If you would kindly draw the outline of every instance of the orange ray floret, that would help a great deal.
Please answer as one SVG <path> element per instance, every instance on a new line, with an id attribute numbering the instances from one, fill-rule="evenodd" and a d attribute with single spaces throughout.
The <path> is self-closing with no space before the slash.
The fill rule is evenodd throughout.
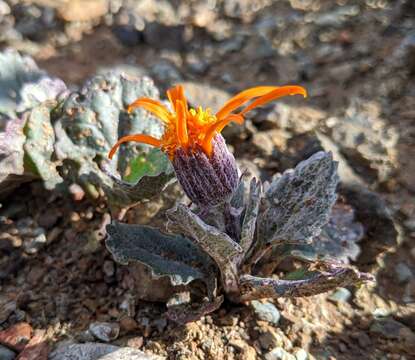
<path id="1" fill-rule="evenodd" d="M 143 143 L 157 147 L 160 147 L 162 144 L 161 140 L 160 140 L 148 135 L 138 134 L 134 135 L 130 135 L 122 137 L 111 149 L 108 156 L 111 159 L 121 144 L 132 141 L 137 142 Z"/>
<path id="2" fill-rule="evenodd" d="M 299 86 L 286 86 L 277 88 L 255 100 L 249 105 L 240 112 L 241 116 L 242 115 L 257 107 L 284 96 L 291 95 L 297 95 L 299 94 L 305 97 L 307 96 L 306 90 Z"/>
<path id="3" fill-rule="evenodd" d="M 185 104 L 180 100 L 176 100 L 175 106 L 177 115 L 176 118 L 177 123 L 176 127 L 177 133 L 177 137 L 179 142 L 183 147 L 187 147 L 188 143 L 187 121 L 186 114 L 187 109 L 185 108 Z"/>
<path id="4" fill-rule="evenodd" d="M 130 114 L 136 107 L 141 107 L 152 113 L 161 120 L 166 123 L 168 123 L 171 116 L 170 112 L 158 101 L 152 99 L 146 98 L 140 98 L 135 101 L 127 107 L 129 108 L 127 110 Z"/>
<path id="5" fill-rule="evenodd" d="M 222 118 L 252 99 L 266 94 L 279 87 L 265 86 L 261 86 L 259 87 L 255 87 L 247 89 L 239 93 L 226 102 L 223 106 L 216 114 L 217 118 Z"/>
<path id="6" fill-rule="evenodd" d="M 177 101 L 181 101 L 182 102 L 186 113 L 188 109 L 187 102 L 187 101 L 184 94 L 184 90 L 182 85 L 178 85 L 174 87 L 173 87 L 168 90 L 167 91 L 167 95 L 170 102 L 174 110 L 177 112 Z"/>
<path id="7" fill-rule="evenodd" d="M 212 140 L 214 136 L 216 133 L 220 133 L 223 129 L 225 127 L 231 122 L 233 121 L 239 123 L 237 124 L 242 124 L 244 120 L 242 115 L 234 114 L 230 114 L 232 115 L 228 115 L 225 119 L 219 120 L 211 125 L 206 132 L 203 142 L 201 146 L 205 153 L 210 155 L 212 150 Z"/>
<path id="8" fill-rule="evenodd" d="M 300 95 L 307 96 L 306 90 L 299 86 L 285 86 L 281 87 L 271 86 L 260 86 L 247 89 L 239 93 L 227 101 L 221 109 L 214 115 L 210 114 L 210 109 L 189 109 L 182 85 L 178 85 L 166 91 L 173 111 L 169 111 L 161 102 L 147 98 L 139 98 L 128 107 L 128 112 L 132 112 L 136 107 L 141 107 L 152 113 L 163 122 L 165 130 L 161 140 L 143 134 L 131 135 L 121 138 L 110 151 L 109 155 L 111 159 L 121 144 L 130 141 L 135 141 L 158 147 L 169 154 L 170 158 L 174 158 L 174 153 L 177 148 L 183 148 L 190 151 L 200 149 L 210 156 L 212 151 L 212 139 L 218 134 L 232 121 L 242 124 L 246 113 L 257 107 L 284 96 L 293 95 Z M 250 103 L 239 112 L 233 112 L 247 103 Z"/>

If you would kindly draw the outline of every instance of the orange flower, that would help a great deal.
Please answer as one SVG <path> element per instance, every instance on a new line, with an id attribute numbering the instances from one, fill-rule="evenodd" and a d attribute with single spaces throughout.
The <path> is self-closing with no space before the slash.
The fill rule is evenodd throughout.
<path id="1" fill-rule="evenodd" d="M 212 139 L 218 134 L 232 121 L 242 124 L 243 117 L 248 111 L 284 96 L 300 94 L 307 97 L 306 90 L 299 86 L 285 86 L 281 87 L 269 86 L 262 86 L 250 88 L 239 93 L 226 102 L 224 106 L 214 115 L 208 107 L 205 111 L 201 107 L 197 109 L 189 108 L 181 85 L 177 85 L 166 92 L 173 111 L 169 111 L 163 104 L 156 100 L 145 98 L 138 99 L 127 108 L 129 113 L 137 107 L 141 107 L 152 113 L 162 121 L 165 127 L 164 133 L 161 139 L 157 139 L 151 136 L 142 134 L 129 135 L 121 138 L 112 148 L 109 153 L 110 160 L 121 144 L 131 141 L 140 142 L 161 148 L 173 160 L 176 149 L 180 148 L 186 151 L 200 149 L 209 157 L 212 153 Z M 236 114 L 234 111 L 251 101 L 252 102 Z"/>

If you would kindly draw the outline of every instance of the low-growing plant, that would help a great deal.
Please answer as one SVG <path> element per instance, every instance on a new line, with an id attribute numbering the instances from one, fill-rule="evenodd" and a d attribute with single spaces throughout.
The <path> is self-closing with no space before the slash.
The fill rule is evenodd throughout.
<path id="1" fill-rule="evenodd" d="M 283 96 L 300 94 L 306 97 L 306 91 L 300 86 L 271 87 L 265 86 L 248 89 L 234 96 L 215 115 L 209 110 L 189 108 L 182 86 L 178 85 L 167 91 L 170 109 L 157 100 L 145 97 L 137 99 L 127 108 L 130 114 L 140 107 L 156 115 L 164 125 L 164 132 L 160 139 L 144 134 L 129 135 L 121 138 L 109 152 L 111 159 L 121 145 L 133 141 L 148 144 L 159 148 L 168 155 L 178 180 L 193 205 L 179 204 L 167 211 L 167 233 L 151 227 L 114 222 L 107 227 L 108 236 L 106 244 L 116 260 L 122 264 L 142 263 L 149 268 L 154 279 L 168 278 L 172 287 L 171 293 L 176 294 L 169 303 L 169 317 L 179 322 L 190 321 L 217 308 L 223 300 L 223 294 L 234 303 L 263 298 L 310 296 L 331 290 L 339 286 L 357 284 L 373 279 L 371 275 L 360 272 L 351 266 L 330 260 L 323 260 L 309 255 L 323 228 L 329 222 L 332 209 L 336 201 L 336 188 L 338 183 L 337 166 L 330 153 L 319 152 L 297 165 L 295 169 L 274 177 L 271 183 L 263 184 L 256 178 L 248 179 L 239 169 L 221 134 L 224 127 L 232 121 L 242 123 L 246 113 L 256 107 Z M 300 259 L 307 265 L 290 273 L 284 278 L 260 277 L 265 261 L 271 263 L 279 262 L 289 256 Z M 335 219 L 328 231 L 343 223 Z M 345 222 L 353 223 L 353 216 Z"/>
<path id="2" fill-rule="evenodd" d="M 368 274 L 362 273 L 346 263 L 357 256 L 359 248 L 356 244 L 364 234 L 361 224 L 355 221 L 353 209 L 340 201 L 336 202 L 337 166 L 330 153 L 321 151 L 265 184 L 240 171 L 220 132 L 231 122 L 243 123 L 246 112 L 285 95 L 307 95 L 301 86 L 261 86 L 245 90 L 232 98 L 214 115 L 209 109 L 190 108 L 180 84 L 167 91 L 168 103 L 160 102 L 158 90 L 149 78 L 131 78 L 118 71 L 92 77 L 79 91 L 70 91 L 61 80 L 48 75 L 37 67 L 34 61 L 9 50 L 0 55 L 0 195 L 8 193 L 21 182 L 38 179 L 50 190 L 67 191 L 69 184 L 79 184 L 93 199 L 104 195 L 113 214 L 159 194 L 175 175 L 192 205 L 180 203 L 166 212 L 166 227 L 161 229 L 135 224 L 125 224 L 114 221 L 107 228 L 106 245 L 116 261 L 129 266 L 139 285 L 145 284 L 143 268 L 148 270 L 150 278 L 149 298 L 167 301 L 169 317 L 179 322 L 191 321 L 219 307 L 225 296 L 234 303 L 263 298 L 307 296 L 325 292 L 340 286 L 359 284 L 373 278 Z M 279 264 L 287 258 L 299 260 L 304 267 L 296 267 L 283 278 L 272 275 Z"/>

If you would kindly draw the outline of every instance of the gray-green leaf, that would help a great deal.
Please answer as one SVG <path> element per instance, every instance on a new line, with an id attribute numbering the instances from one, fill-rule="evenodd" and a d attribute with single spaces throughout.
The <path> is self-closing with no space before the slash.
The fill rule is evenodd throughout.
<path id="1" fill-rule="evenodd" d="M 167 235 L 162 233 L 157 229 L 147 226 L 123 224 L 116 222 L 107 226 L 108 237 L 106 241 L 106 245 L 116 261 L 122 264 L 127 264 L 131 262 L 139 262 L 144 264 L 149 267 L 156 278 L 168 276 L 173 286 L 186 285 L 197 279 L 204 281 L 208 288 L 210 293 L 215 292 L 215 272 L 213 262 L 197 247 L 187 238 L 177 235 Z"/>

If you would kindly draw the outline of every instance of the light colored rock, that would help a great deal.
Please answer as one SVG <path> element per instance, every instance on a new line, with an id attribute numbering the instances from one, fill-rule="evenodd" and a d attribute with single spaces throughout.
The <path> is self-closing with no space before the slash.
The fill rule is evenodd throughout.
<path id="1" fill-rule="evenodd" d="M 331 294 L 329 295 L 328 299 L 329 299 L 335 302 L 348 302 L 352 295 L 350 291 L 348 289 L 344 288 L 339 288 Z"/>
<path id="2" fill-rule="evenodd" d="M 114 352 L 108 354 L 98 359 L 101 360 L 156 360 L 160 359 L 161 360 L 162 358 L 157 356 L 157 357 L 150 355 L 148 355 L 139 350 L 130 348 L 122 348 Z"/>
<path id="3" fill-rule="evenodd" d="M 0 16 L 4 16 L 10 14 L 11 10 L 10 7 L 5 1 L 1 0 L 0 3 Z"/>
<path id="4" fill-rule="evenodd" d="M 89 327 L 89 331 L 93 334 L 93 336 L 99 340 L 106 342 L 109 342 L 115 340 L 118 336 L 120 331 L 120 327 L 117 323 L 95 322 L 96 323 L 91 323 Z"/>
<path id="5" fill-rule="evenodd" d="M 106 355 L 116 351 L 120 349 L 119 347 L 107 344 L 88 342 L 90 343 L 78 344 L 66 344 L 59 347 L 49 355 L 49 360 L 96 360 Z"/>
<path id="6" fill-rule="evenodd" d="M 304 349 L 300 349 L 295 352 L 295 356 L 296 360 L 307 360 L 309 359 L 309 355 Z"/>
<path id="7" fill-rule="evenodd" d="M 57 10 L 58 16 L 64 20 L 69 22 L 78 21 L 89 21 L 100 17 L 104 15 L 108 12 L 108 0 L 71 0 L 66 2 L 59 6 Z"/>
<path id="8" fill-rule="evenodd" d="M 265 360 L 296 360 L 296 357 L 293 355 L 289 353 L 282 348 L 280 347 L 276 347 L 278 348 L 275 348 L 270 352 L 266 354 L 265 355 Z"/>
<path id="9" fill-rule="evenodd" d="M 279 322 L 281 317 L 279 310 L 276 308 L 274 304 L 268 302 L 262 303 L 259 301 L 255 300 L 251 302 L 251 306 L 252 306 L 255 312 L 255 313 L 260 320 L 263 320 L 268 322 L 274 325 L 278 325 Z"/>
<path id="10" fill-rule="evenodd" d="M 331 127 L 331 136 L 333 140 L 347 157 L 353 158 L 361 164 L 368 166 L 377 172 L 377 177 L 379 181 L 386 181 L 394 173 L 397 159 L 397 151 L 396 146 L 398 139 L 398 133 L 396 129 L 388 124 L 381 116 L 381 107 L 379 103 L 375 102 L 366 102 L 360 99 L 352 99 L 350 104 L 341 118 L 333 118 L 328 121 L 328 126 Z M 356 167 L 358 164 L 353 163 Z"/>
<path id="11" fill-rule="evenodd" d="M 253 134 L 252 142 L 260 151 L 264 153 L 265 156 L 270 156 L 273 154 L 274 146 L 273 142 L 271 138 L 267 132 L 258 132 Z"/>
<path id="12" fill-rule="evenodd" d="M 44 232 L 32 237 L 26 238 L 23 244 L 24 249 L 27 254 L 35 254 L 47 243 L 47 239 L 45 234 Z"/>

